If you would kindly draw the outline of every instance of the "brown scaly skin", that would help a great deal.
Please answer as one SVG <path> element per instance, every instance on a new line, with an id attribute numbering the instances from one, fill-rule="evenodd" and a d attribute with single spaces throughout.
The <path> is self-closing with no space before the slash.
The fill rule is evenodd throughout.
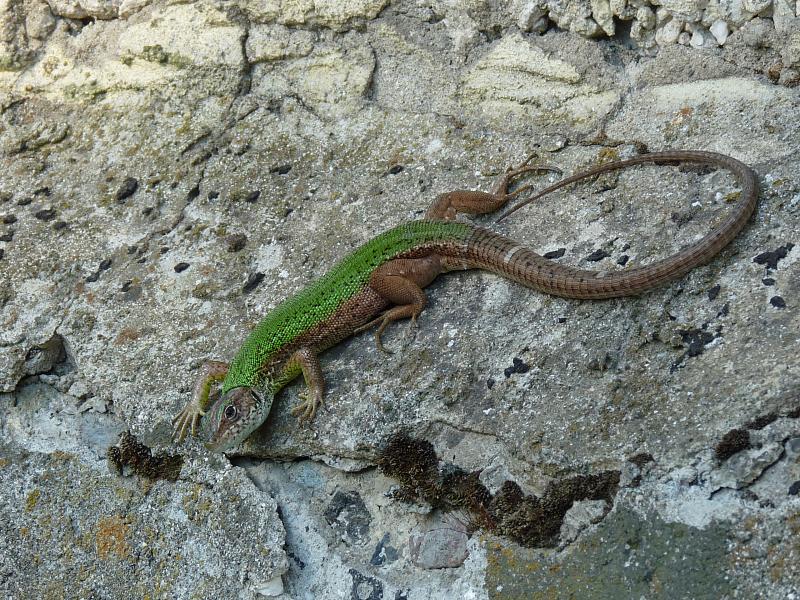
<path id="1" fill-rule="evenodd" d="M 366 282 L 349 296 L 345 296 L 331 315 L 308 326 L 268 354 L 250 373 L 239 370 L 236 377 L 247 377 L 249 382 L 232 384 L 212 408 L 204 424 L 210 448 L 221 452 L 241 442 L 266 419 L 274 394 L 302 372 L 309 389 L 302 403 L 292 411 L 301 421 L 312 419 L 323 399 L 324 385 L 318 354 L 350 336 L 377 325 L 376 342 L 382 351 L 381 334 L 392 321 L 409 318 L 414 322 L 426 304 L 425 288 L 442 272 L 478 268 L 491 271 L 530 287 L 553 295 L 571 298 L 600 299 L 638 294 L 678 278 L 712 258 L 737 235 L 752 214 L 758 195 L 758 183 L 754 172 L 744 164 L 726 155 L 699 151 L 677 151 L 641 155 L 628 160 L 604 164 L 565 179 L 513 207 L 501 219 L 531 201 L 577 180 L 639 164 L 670 164 L 688 162 L 731 170 L 742 188 L 740 198 L 724 222 L 694 244 L 665 259 L 648 265 L 611 272 L 594 272 L 556 264 L 512 240 L 478 226 L 452 223 L 458 213 L 481 214 L 497 211 L 529 185 L 509 193 L 508 186 L 519 174 L 546 169 L 525 163 L 505 173 L 493 193 L 457 191 L 438 196 L 423 220 L 385 232 L 398 237 L 398 246 L 409 235 L 422 235 L 427 231 L 443 231 L 392 252 L 383 247 L 378 264 L 368 272 L 354 272 Z M 192 402 L 175 418 L 175 436 L 180 440 L 190 431 L 194 434 L 199 419 L 206 414 L 211 383 L 232 377 L 224 363 L 212 362 L 205 365 Z M 361 248 L 371 256 L 378 237 Z M 239 356 L 250 356 L 254 349 L 245 345 Z M 289 318 L 303 319 L 303 311 L 296 311 Z M 330 295 L 338 292 L 337 288 L 325 288 Z"/>

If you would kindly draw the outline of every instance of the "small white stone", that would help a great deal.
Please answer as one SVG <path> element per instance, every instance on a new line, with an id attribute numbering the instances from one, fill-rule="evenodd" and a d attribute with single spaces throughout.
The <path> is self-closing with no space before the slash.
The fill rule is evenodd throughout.
<path id="1" fill-rule="evenodd" d="M 85 383 L 79 380 L 72 384 L 69 389 L 67 393 L 69 395 L 79 399 L 85 399 L 89 394 L 89 390 Z"/>
<path id="2" fill-rule="evenodd" d="M 799 31 L 789 36 L 789 38 L 786 43 L 782 52 L 782 57 L 784 65 L 788 67 L 793 67 L 800 66 L 800 31 Z"/>
<path id="3" fill-rule="evenodd" d="M 520 29 L 527 32 L 532 31 L 541 18 L 546 16 L 547 12 L 544 7 L 540 6 L 537 2 L 529 1 L 517 1 L 511 8 L 511 12 L 517 14 L 517 24 Z"/>
<path id="4" fill-rule="evenodd" d="M 725 21 L 720 19 L 715 21 L 710 27 L 710 31 L 720 46 L 724 44 L 729 34 L 729 30 L 728 25 Z"/>
<path id="5" fill-rule="evenodd" d="M 656 17 L 653 11 L 649 8 L 645 6 L 642 6 L 638 8 L 636 15 L 636 19 L 641 25 L 642 29 L 650 30 L 654 28 L 656 24 Z"/>
<path id="6" fill-rule="evenodd" d="M 656 31 L 656 42 L 660 45 L 670 45 L 676 43 L 683 27 L 684 23 L 678 19 L 672 19 L 665 24 Z"/>
<path id="7" fill-rule="evenodd" d="M 626 0 L 610 0 L 609 4 L 612 14 L 619 17 L 623 15 L 626 7 Z"/>
<path id="8" fill-rule="evenodd" d="M 743 0 L 742 4 L 744 9 L 746 11 L 755 15 L 764 11 L 770 7 L 772 3 L 772 0 Z"/>
<path id="9" fill-rule="evenodd" d="M 276 597 L 281 595 L 284 591 L 282 580 L 283 579 L 279 576 L 268 581 L 260 583 L 256 586 L 255 593 L 268 597 Z"/>

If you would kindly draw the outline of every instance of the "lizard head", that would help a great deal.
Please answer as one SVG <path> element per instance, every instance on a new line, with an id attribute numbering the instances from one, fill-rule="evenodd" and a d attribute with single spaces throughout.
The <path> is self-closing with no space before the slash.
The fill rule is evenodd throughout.
<path id="1" fill-rule="evenodd" d="M 266 418 L 270 410 L 272 402 L 272 395 L 265 395 L 252 387 L 236 387 L 225 393 L 212 405 L 203 420 L 204 437 L 207 441 L 205 445 L 209 449 L 216 452 L 223 452 L 240 444 L 257 428 L 261 425 Z"/>

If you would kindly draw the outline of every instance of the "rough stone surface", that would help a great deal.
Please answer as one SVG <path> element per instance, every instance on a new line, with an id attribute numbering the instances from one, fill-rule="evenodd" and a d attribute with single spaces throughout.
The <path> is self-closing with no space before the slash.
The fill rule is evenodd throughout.
<path id="1" fill-rule="evenodd" d="M 114 476 L 103 469 L 104 463 L 88 464 L 71 453 L 60 451 L 26 453 L 4 446 L 0 452 L 0 482 L 5 490 L 0 499 L 2 537 L 0 543 L 0 590 L 9 597 L 145 597 L 151 595 L 221 597 L 233 588 L 254 599 L 256 591 L 285 573 L 288 564 L 283 549 L 284 529 L 276 513 L 276 501 L 254 487 L 242 471 L 203 457 L 183 467 L 187 477 L 175 483 L 142 481 Z M 240 527 L 245 518 L 249 527 Z"/>
<path id="2" fill-rule="evenodd" d="M 784 599 L 800 595 L 800 362 L 797 357 L 800 285 L 800 126 L 798 6 L 793 0 L 731 2 L 590 0 L 529 2 L 257 1 L 156 3 L 145 1 L 25 0 L 0 4 L 0 592 L 9 597 L 233 597 L 338 598 L 694 597 Z M 432 284 L 418 330 L 395 324 L 383 337 L 392 354 L 378 353 L 371 334 L 358 335 L 322 356 L 327 400 L 311 427 L 299 428 L 290 411 L 303 387 L 298 381 L 277 397 L 267 424 L 228 457 L 210 455 L 196 442 L 171 445 L 171 418 L 189 398 L 198 366 L 206 359 L 229 359 L 264 313 L 320 275 L 356 246 L 392 225 L 421 216 L 436 194 L 458 188 L 491 189 L 499 173 L 536 151 L 541 162 L 570 173 L 606 159 L 631 155 L 643 146 L 653 150 L 691 148 L 729 153 L 753 166 L 763 186 L 755 216 L 728 249 L 679 281 L 636 298 L 586 302 L 548 297 L 486 273 L 453 273 Z M 643 167 L 578 185 L 531 205 L 497 226 L 489 216 L 478 219 L 558 262 L 604 270 L 627 268 L 669 255 L 720 222 L 739 190 L 726 173 L 694 168 Z M 551 547 L 524 548 L 501 536 L 485 513 L 443 510 L 411 497 L 374 467 L 386 438 L 402 429 L 431 442 L 440 461 L 469 473 L 511 513 L 523 498 L 550 498 Z M 108 471 L 105 450 L 129 429 L 156 452 L 185 455 L 177 482 Z M 607 500 L 569 495 L 570 484 L 612 472 Z M 740 444 L 714 451 L 735 430 Z M 537 187 L 558 176 L 531 179 Z"/>

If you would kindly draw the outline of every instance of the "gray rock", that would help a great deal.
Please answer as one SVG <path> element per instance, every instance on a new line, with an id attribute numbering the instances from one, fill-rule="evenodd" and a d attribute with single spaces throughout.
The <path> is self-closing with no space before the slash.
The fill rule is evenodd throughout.
<path id="1" fill-rule="evenodd" d="M 798 185 L 800 133 L 794 2 L 747 3 L 558 0 L 435 4 L 378 0 L 161 3 L 23 0 L 0 9 L 0 214 L 0 277 L 0 531 L 0 591 L 9 597 L 147 595 L 162 581 L 173 597 L 526 597 L 550 592 L 598 597 L 787 597 L 797 590 L 798 421 Z M 548 297 L 486 273 L 450 273 L 425 290 L 430 301 L 413 331 L 398 323 L 384 333 L 391 354 L 377 353 L 371 333 L 355 336 L 321 356 L 327 388 L 324 407 L 310 426 L 300 428 L 290 411 L 304 385 L 297 381 L 277 396 L 267 423 L 228 458 L 208 454 L 195 442 L 171 445 L 171 418 L 189 400 L 199 365 L 208 358 L 229 360 L 260 317 L 365 241 L 396 223 L 421 216 L 436 194 L 462 188 L 490 190 L 503 170 L 538 150 L 540 161 L 570 173 L 644 148 L 698 148 L 728 153 L 754 166 L 763 188 L 752 222 L 718 257 L 670 285 L 635 298 L 588 302 Z M 723 219 L 739 189 L 726 173 L 695 168 L 643 167 L 569 187 L 496 225 L 488 215 L 475 220 L 522 241 L 559 264 L 625 270 L 671 254 Z M 560 548 L 520 548 L 497 534 L 490 512 L 441 514 L 434 500 L 421 502 L 373 467 L 387 437 L 402 428 L 431 442 L 440 460 L 475 474 L 491 493 L 512 489 L 550 501 Z M 186 455 L 181 476 L 175 484 L 107 473 L 106 449 L 129 429 L 158 453 Z M 622 472 L 605 502 L 545 495 L 553 484 L 608 471 Z M 728 431 L 745 428 L 751 446 L 719 461 L 713 452 Z M 503 524 L 525 544 L 524 514 L 520 522 Z M 554 174 L 529 179 L 536 189 L 558 179 Z M 689 44 L 699 31 L 702 51 Z"/>
<path id="2" fill-rule="evenodd" d="M 575 502 L 571 508 L 566 512 L 561 529 L 560 540 L 560 545 L 566 545 L 574 541 L 582 531 L 591 525 L 597 523 L 602 520 L 609 508 L 607 503 L 602 500 L 584 500 L 586 501 Z"/>
<path id="3" fill-rule="evenodd" d="M 220 460 L 210 469 L 208 463 L 189 465 L 190 478 L 173 483 L 161 482 L 144 485 L 140 481 L 118 478 L 83 463 L 70 453 L 16 454 L 5 448 L 0 453 L 0 482 L 7 491 L 0 498 L 2 540 L 0 570 L 3 574 L 0 590 L 15 597 L 36 597 L 58 594 L 64 597 L 93 595 L 100 589 L 105 597 L 126 597 L 149 594 L 156 582 L 175 597 L 187 597 L 202 589 L 204 597 L 238 597 L 244 590 L 252 599 L 258 589 L 276 589 L 275 579 L 287 570 L 286 558 L 282 550 L 284 531 L 275 514 L 276 505 L 270 497 L 256 490 L 240 469 L 224 468 Z"/>
<path id="4" fill-rule="evenodd" d="M 409 541 L 411 558 L 412 562 L 418 567 L 424 569 L 437 569 L 459 567 L 467 557 L 467 537 L 466 529 L 451 522 L 447 523 L 441 521 L 429 527 L 424 533 L 412 535 Z"/>
<path id="5" fill-rule="evenodd" d="M 351 544 L 363 541 L 369 532 L 369 525 L 371 521 L 370 515 L 363 501 L 358 493 L 354 491 L 348 493 L 337 491 L 323 514 L 331 527 L 338 532 L 342 539 Z"/>

